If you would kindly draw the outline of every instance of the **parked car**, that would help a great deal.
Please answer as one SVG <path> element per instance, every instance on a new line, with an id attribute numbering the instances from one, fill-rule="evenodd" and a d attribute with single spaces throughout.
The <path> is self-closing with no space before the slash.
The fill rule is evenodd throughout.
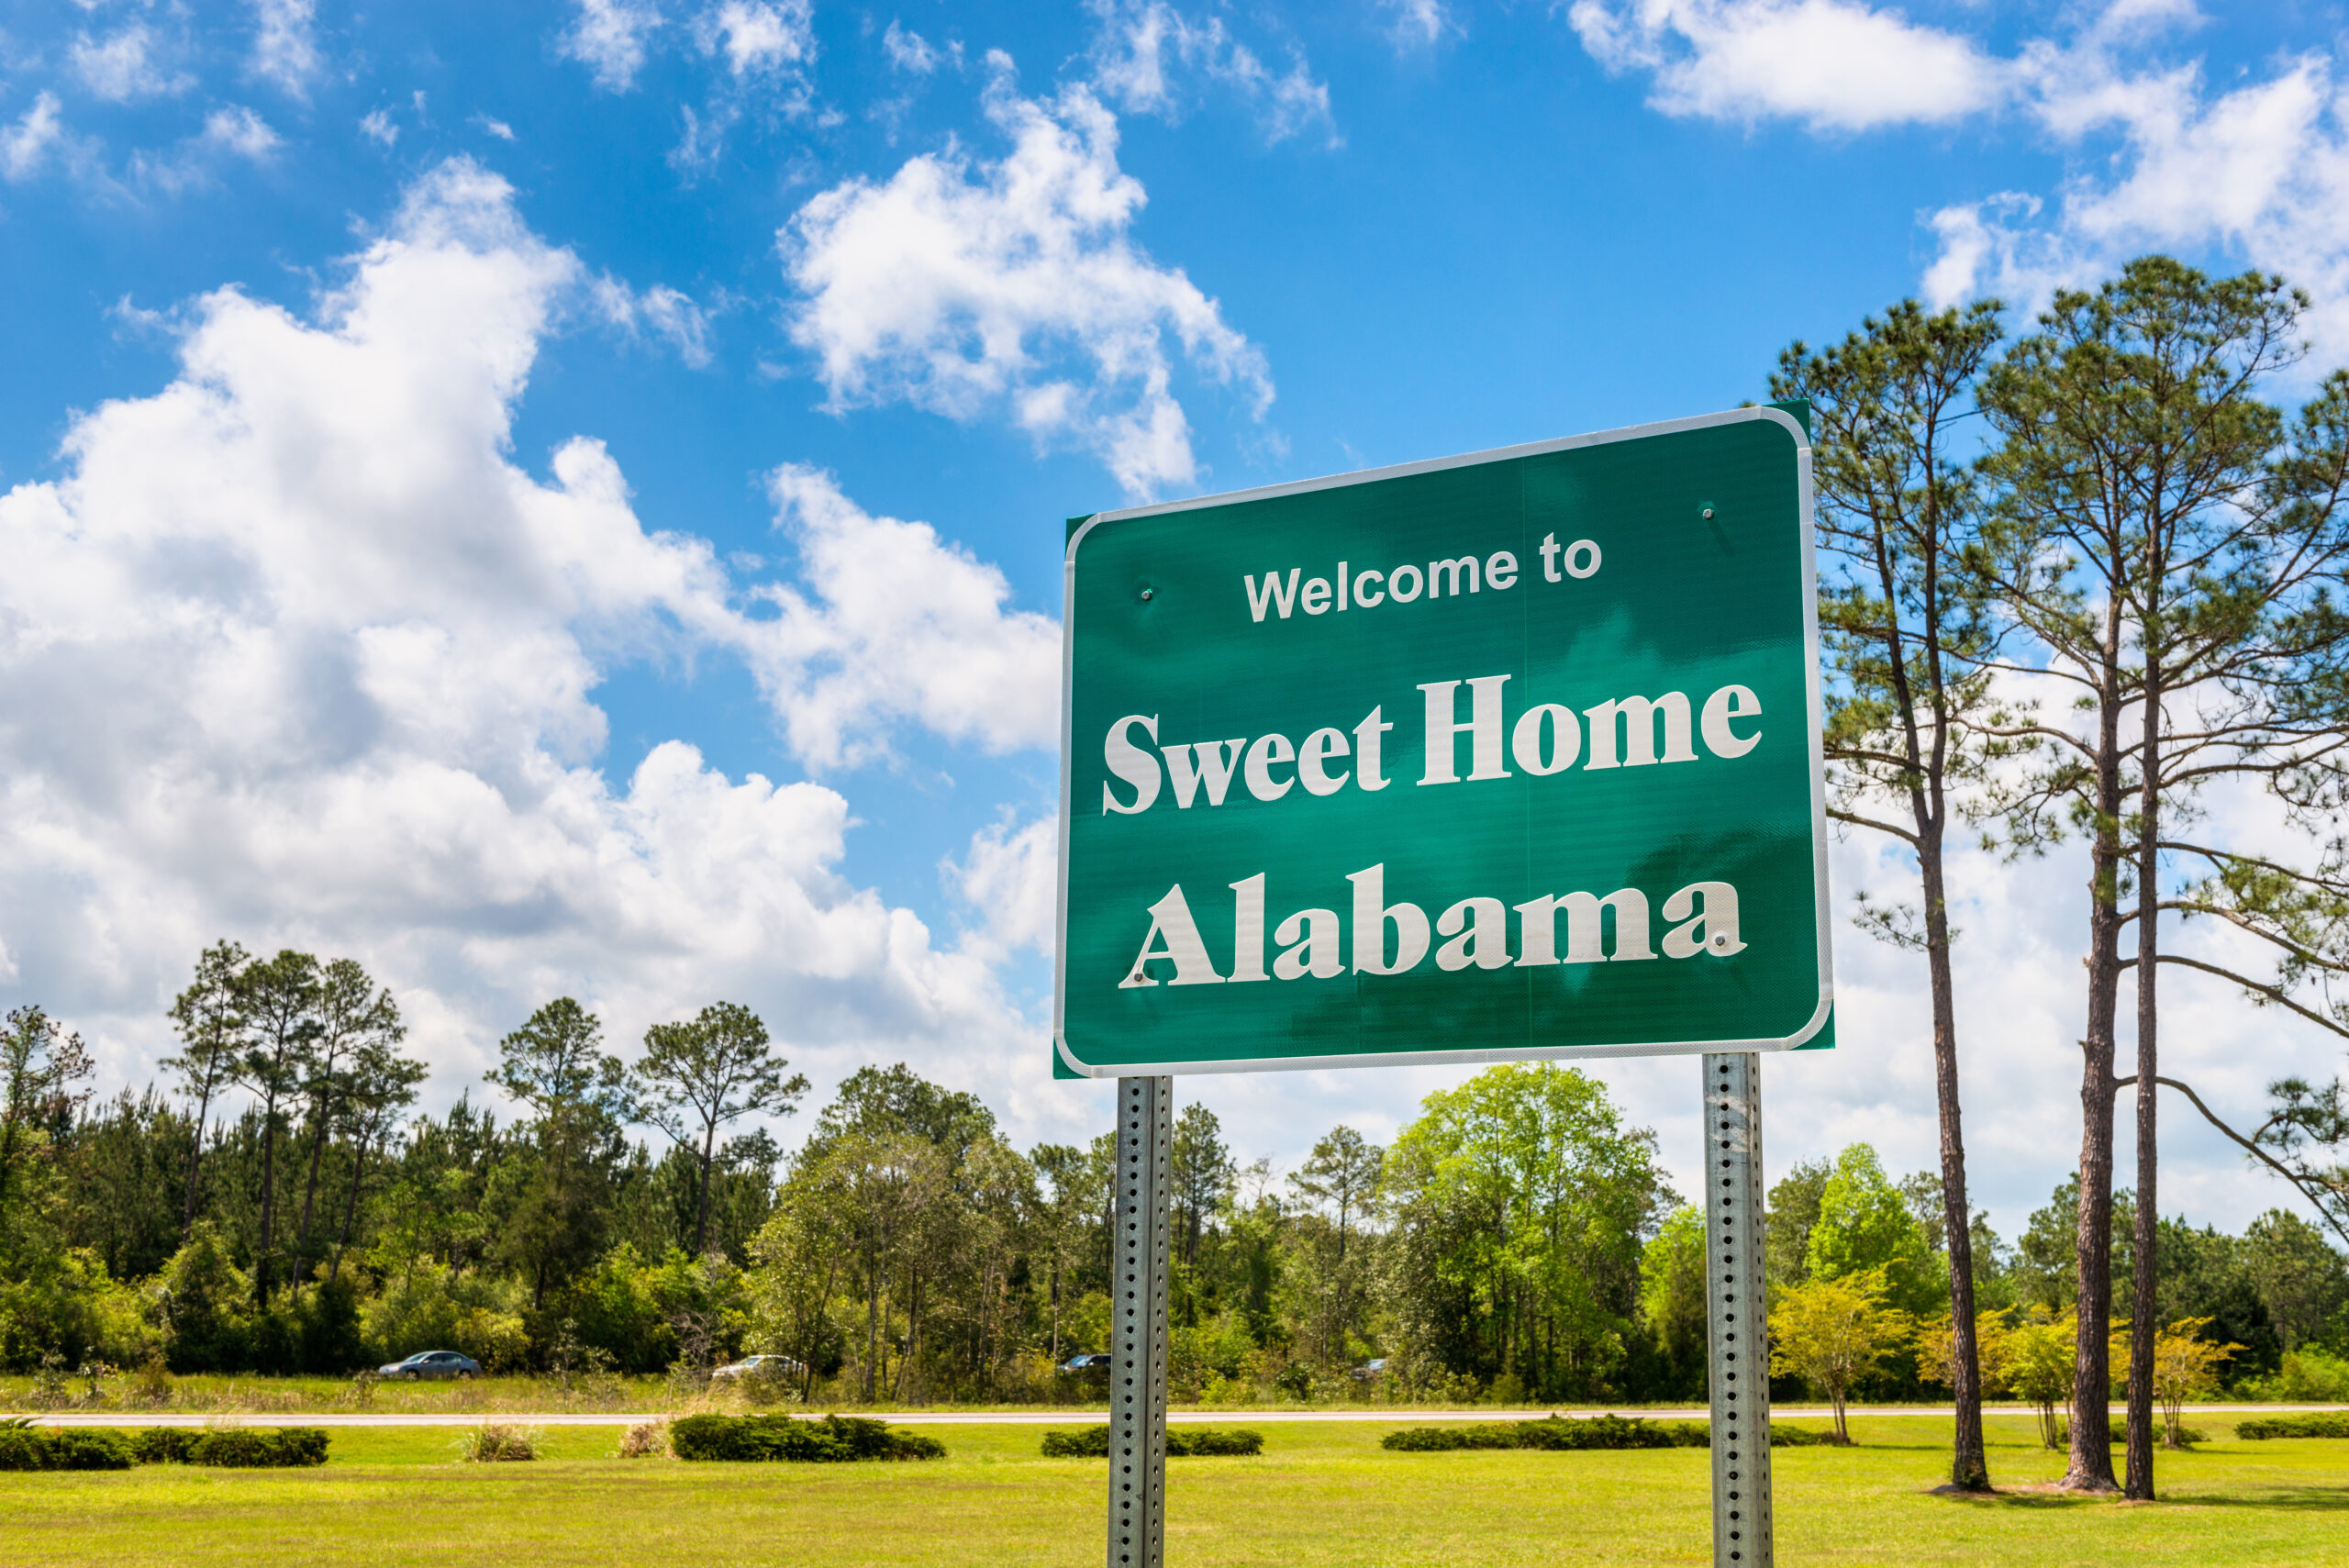
<path id="1" fill-rule="evenodd" d="M 1112 1357 L 1107 1353 L 1079 1353 L 1062 1363 L 1058 1370 L 1064 1373 L 1081 1373 L 1097 1370 L 1106 1373 L 1112 1365 Z"/>
<path id="2" fill-rule="evenodd" d="M 1382 1358 L 1369 1361 L 1360 1366 L 1352 1369 L 1351 1376 L 1361 1381 L 1374 1381 L 1384 1374 L 1386 1365 L 1386 1360 Z"/>
<path id="3" fill-rule="evenodd" d="M 468 1379 L 479 1376 L 483 1371 L 478 1362 L 458 1352 L 443 1351 L 417 1352 L 401 1362 L 384 1365 L 377 1370 L 383 1378 L 412 1381 L 426 1379 Z"/>
<path id="4" fill-rule="evenodd" d="M 729 1381 L 754 1375 L 774 1376 L 796 1376 L 805 1370 L 803 1365 L 793 1358 L 769 1354 L 755 1354 L 744 1357 L 741 1361 L 715 1368 L 710 1375 L 713 1381 Z"/>

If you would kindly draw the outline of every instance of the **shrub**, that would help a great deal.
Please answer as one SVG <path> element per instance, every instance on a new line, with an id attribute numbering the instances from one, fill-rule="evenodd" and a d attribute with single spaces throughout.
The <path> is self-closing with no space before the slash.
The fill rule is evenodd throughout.
<path id="1" fill-rule="evenodd" d="M 130 1445 L 115 1432 L 95 1429 L 67 1429 L 43 1431 L 22 1424 L 0 1428 L 0 1471 L 71 1470 L 117 1470 L 130 1468 L 135 1462 Z"/>
<path id="2" fill-rule="evenodd" d="M 632 1424 L 623 1435 L 617 1455 L 623 1458 L 665 1457 L 671 1452 L 669 1422 L 655 1420 Z"/>
<path id="3" fill-rule="evenodd" d="M 25 1426 L 12 1423 L 0 1428 L 0 1471 L 34 1471 L 50 1468 L 50 1449 L 44 1435 Z"/>
<path id="4" fill-rule="evenodd" d="M 2292 1438 L 2349 1438 L 2349 1413 L 2315 1413 L 2261 1418 L 2236 1424 L 2236 1434 L 2239 1439 L 2253 1440 Z"/>
<path id="5" fill-rule="evenodd" d="M 536 1447 L 540 1439 L 537 1429 L 506 1422 L 487 1421 L 469 1429 L 459 1441 L 459 1456 L 462 1462 L 526 1462 L 537 1459 Z"/>
<path id="6" fill-rule="evenodd" d="M 229 1428 L 206 1431 L 187 1448 L 187 1463 L 227 1468 L 306 1467 L 325 1463 L 329 1434 L 321 1428 L 289 1428 L 273 1430 Z"/>
<path id="7" fill-rule="evenodd" d="M 1398 1451 L 1436 1451 L 1474 1449 L 1533 1449 L 1545 1451 L 1650 1449 L 1709 1446 L 1709 1428 L 1699 1422 L 1655 1422 L 1610 1415 L 1585 1419 L 1553 1416 L 1545 1419 L 1399 1429 L 1387 1435 L 1381 1446 Z"/>
<path id="8" fill-rule="evenodd" d="M 670 1447 L 677 1459 L 688 1461 L 772 1461 L 829 1462 L 865 1460 L 922 1460 L 944 1457 L 943 1443 L 927 1435 L 890 1429 L 881 1420 L 832 1415 L 818 1419 L 801 1419 L 778 1414 L 739 1417 L 703 1414 L 681 1418 L 671 1426 Z"/>
<path id="9" fill-rule="evenodd" d="M 1167 1432 L 1167 1452 L 1170 1457 L 1254 1455 L 1263 1452 L 1263 1434 L 1252 1429 L 1170 1427 Z M 1047 1457 L 1081 1457 L 1106 1458 L 1109 1451 L 1109 1429 L 1106 1424 L 1084 1429 L 1048 1430 L 1044 1435 L 1041 1452 Z"/>
<path id="10" fill-rule="evenodd" d="M 135 1431 L 131 1436 L 133 1456 L 141 1463 L 192 1462 L 191 1455 L 194 1446 L 205 1435 L 200 1431 L 184 1428 L 149 1428 Z"/>
<path id="11" fill-rule="evenodd" d="M 1539 1420 L 1402 1429 L 1387 1434 L 1381 1446 L 1396 1451 L 1440 1451 L 1477 1449 L 1525 1449 L 1550 1451 L 1709 1448 L 1709 1426 L 1701 1421 L 1656 1421 L 1609 1415 L 1584 1419 L 1553 1416 Z M 1771 1446 L 1805 1446 L 1833 1442 L 1832 1435 L 1773 1425 Z"/>

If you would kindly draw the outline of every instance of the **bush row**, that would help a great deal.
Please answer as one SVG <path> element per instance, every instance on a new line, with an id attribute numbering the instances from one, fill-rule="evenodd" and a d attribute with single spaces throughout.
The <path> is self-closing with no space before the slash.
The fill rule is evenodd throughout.
<path id="1" fill-rule="evenodd" d="M 1170 1426 L 1166 1433 L 1168 1456 L 1174 1457 L 1262 1454 L 1264 1443 L 1262 1433 L 1247 1429 L 1221 1429 Z M 1052 1429 L 1044 1434 L 1041 1451 L 1047 1457 L 1107 1457 L 1109 1451 L 1109 1427 L 1103 1425 L 1075 1429 Z"/>
<path id="2" fill-rule="evenodd" d="M 2253 1440 L 2288 1438 L 2349 1438 L 2349 1412 L 2280 1415 L 2237 1423 L 2236 1434 L 2239 1439 Z"/>
<path id="3" fill-rule="evenodd" d="M 1709 1447 L 1709 1425 L 1699 1421 L 1657 1421 L 1610 1415 L 1586 1418 L 1569 1418 L 1553 1415 L 1545 1419 L 1403 1429 L 1387 1434 L 1381 1446 L 1397 1451 L 1436 1451 L 1470 1449 L 1620 1450 Z M 1820 1445 L 1831 1441 L 1830 1435 L 1798 1428 L 1773 1425 L 1770 1439 L 1772 1447 Z"/>
<path id="4" fill-rule="evenodd" d="M 882 1420 L 830 1415 L 818 1419 L 800 1419 L 783 1415 L 727 1416 L 699 1415 L 677 1419 L 670 1429 L 670 1449 L 677 1459 L 688 1461 L 770 1461 L 830 1462 L 867 1460 L 924 1460 L 944 1458 L 945 1449 L 938 1440 L 922 1434 L 888 1428 Z"/>
<path id="5" fill-rule="evenodd" d="M 323 1428 L 295 1428 L 269 1430 L 237 1429 L 206 1431 L 174 1427 L 126 1430 L 83 1428 L 43 1429 L 14 1425 L 0 1429 L 0 1471 L 120 1470 L 139 1463 L 171 1462 L 242 1468 L 313 1466 L 325 1463 L 329 1438 Z"/>

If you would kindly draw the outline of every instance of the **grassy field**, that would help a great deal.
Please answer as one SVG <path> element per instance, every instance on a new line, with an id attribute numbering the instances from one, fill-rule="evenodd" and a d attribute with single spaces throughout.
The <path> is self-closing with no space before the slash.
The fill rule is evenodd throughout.
<path id="1" fill-rule="evenodd" d="M 540 1568 L 571 1564 L 1096 1564 L 1101 1560 L 1102 1462 L 1041 1459 L 1035 1429 L 934 1427 L 951 1458 L 921 1465 L 702 1465 L 613 1458 L 618 1428 L 551 1429 L 540 1462 L 491 1466 L 458 1465 L 448 1429 L 338 1429 L 329 1464 L 315 1472 L 238 1473 L 158 1466 L 124 1473 L 0 1475 L 0 1560 L 56 1564 L 473 1563 L 518 1559 Z M 1174 1461 L 1170 1486 L 1169 1562 L 1204 1565 L 1698 1563 L 1707 1561 L 1705 1455 L 1700 1451 L 1399 1454 L 1380 1451 L 1377 1423 L 1268 1425 L 1263 1458 Z M 1943 1473 L 1946 1422 L 1921 1417 L 1855 1419 L 1859 1449 L 1778 1451 L 1779 1559 L 1787 1564 L 2349 1564 L 2349 1441 L 2219 1441 L 2160 1461 L 2165 1500 L 2150 1506 L 2081 1500 L 2029 1489 L 2060 1473 L 2022 1418 L 1993 1418 L 1993 1469 L 2006 1495 L 1966 1501 L 1928 1495 Z"/>

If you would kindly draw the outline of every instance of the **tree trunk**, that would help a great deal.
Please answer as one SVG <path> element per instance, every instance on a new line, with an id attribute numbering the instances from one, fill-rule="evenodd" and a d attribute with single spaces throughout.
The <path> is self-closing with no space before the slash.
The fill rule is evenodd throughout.
<path id="1" fill-rule="evenodd" d="M 193 1224 L 195 1215 L 198 1173 L 202 1143 L 208 1119 L 208 1101 L 213 1089 L 212 1078 L 208 1075 L 201 1089 L 185 1178 L 183 1237 L 184 1247 L 192 1238 Z"/>
<path id="2" fill-rule="evenodd" d="M 1953 983 L 1940 821 L 1934 820 L 1920 841 L 1932 1011 L 1942 1180 L 1951 1287 L 1954 1340 L 1953 1388 L 1955 1418 L 1950 1485 L 1961 1491 L 1987 1491 L 1990 1486 L 1982 1422 L 1982 1404 L 1970 1240 L 1970 1221 L 1959 1091 Z"/>
<path id="3" fill-rule="evenodd" d="M 700 1154 L 696 1222 L 693 1255 L 699 1260 L 705 1253 L 716 1121 L 707 1122 L 705 1143 Z"/>
<path id="4" fill-rule="evenodd" d="M 2115 1020 L 2120 973 L 2117 877 L 2120 862 L 2119 818 L 2121 803 L 2118 753 L 2120 628 L 2118 597 L 2107 613 L 2099 707 L 2087 998 L 2081 1098 L 2083 1121 L 2076 1248 L 2079 1291 L 2069 1462 L 2062 1487 L 2096 1493 L 2116 1490 L 2110 1449 L 2110 1215 L 2113 1158 Z"/>
<path id="5" fill-rule="evenodd" d="M 330 1265 L 329 1282 L 339 1277 L 340 1260 L 349 1244 L 355 1221 L 355 1211 L 361 1187 L 367 1140 L 363 1134 L 354 1145 L 352 1174 L 346 1205 L 346 1209 L 335 1254 Z"/>
<path id="6" fill-rule="evenodd" d="M 274 1212 L 274 1156 L 277 1139 L 273 1094 L 265 1101 L 263 1125 L 262 1196 L 256 1271 L 257 1302 L 265 1308 L 270 1297 L 273 1281 L 273 1244 Z"/>
<path id="7" fill-rule="evenodd" d="M 2145 699 L 2137 853 L 2136 1070 L 2135 1124 L 2137 1182 L 2133 1230 L 2131 1354 L 2127 1397 L 2126 1496 L 2143 1501 L 2154 1499 L 2153 1373 L 2156 1324 L 2157 1150 L 2157 1051 L 2158 855 L 2160 796 L 2160 722 L 2164 696 L 2155 638 L 2158 621 L 2148 616 Z"/>
<path id="8" fill-rule="evenodd" d="M 304 1199 L 297 1233 L 296 1260 L 306 1257 L 307 1238 L 311 1226 L 319 1172 L 329 1123 L 330 1106 L 321 1108 L 315 1135 L 312 1140 Z M 300 1269 L 297 1262 L 295 1286 L 299 1289 Z"/>

